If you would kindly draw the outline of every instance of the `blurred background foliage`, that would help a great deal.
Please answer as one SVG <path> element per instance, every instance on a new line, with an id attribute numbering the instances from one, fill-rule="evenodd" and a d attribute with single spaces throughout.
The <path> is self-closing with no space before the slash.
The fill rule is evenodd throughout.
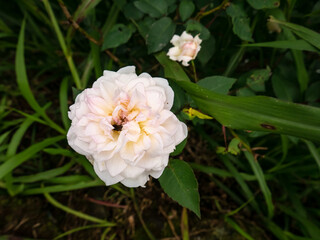
<path id="1" fill-rule="evenodd" d="M 0 239 L 9 239 L 13 236 L 36 239 L 251 239 L 316 240 L 320 238 L 319 178 L 320 162 L 319 144 L 320 134 L 320 57 L 320 1 L 282 0 L 180 0 L 84 0 L 80 1 L 62 0 L 15 0 L 2 3 L 0 11 L 0 167 Z M 68 107 L 80 91 L 90 86 L 106 69 L 115 71 L 126 65 L 135 65 L 138 73 L 144 72 L 168 78 L 175 93 L 175 101 L 172 111 L 189 125 L 189 138 L 172 154 L 171 169 L 179 177 L 188 171 L 189 181 L 178 194 L 169 191 L 174 183 L 166 183 L 166 178 L 152 179 L 145 189 L 130 190 L 120 185 L 105 187 L 95 174 L 90 163 L 68 147 L 65 136 L 70 123 L 67 116 Z M 165 53 L 171 47 L 170 40 L 175 33 L 179 35 L 185 30 L 202 38 L 201 50 L 194 62 L 196 71 L 191 67 L 183 67 L 167 58 Z M 188 198 L 188 186 L 193 188 L 191 195 L 201 199 L 185 203 Z M 210 115 L 216 119 L 204 119 L 202 114 Z M 171 199 L 178 201 L 183 207 Z"/>

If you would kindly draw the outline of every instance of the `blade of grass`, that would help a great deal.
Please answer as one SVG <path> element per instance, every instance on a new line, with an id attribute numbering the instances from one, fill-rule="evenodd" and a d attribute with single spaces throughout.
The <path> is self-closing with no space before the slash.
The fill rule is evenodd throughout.
<path id="1" fill-rule="evenodd" d="M 38 181 L 50 179 L 55 177 L 64 173 L 74 165 L 74 161 L 70 161 L 70 162 L 61 167 L 53 169 L 35 174 L 30 175 L 26 176 L 19 176 L 14 178 L 13 181 L 13 182 L 30 183 L 36 182 Z"/>
<path id="2" fill-rule="evenodd" d="M 45 192 L 44 195 L 47 200 L 54 206 L 68 213 L 83 219 L 93 222 L 103 224 L 106 226 L 115 226 L 116 224 L 108 221 L 91 216 L 79 211 L 77 211 L 66 206 L 60 203 L 53 198 L 49 193 Z"/>
<path id="3" fill-rule="evenodd" d="M 278 205 L 279 209 L 291 217 L 295 219 L 306 229 L 309 234 L 311 238 L 315 240 L 319 238 L 320 234 L 320 230 L 318 226 L 316 225 L 311 221 L 309 219 L 298 214 L 291 209 L 286 206 L 280 205 Z"/>
<path id="4" fill-rule="evenodd" d="M 311 141 L 304 140 L 304 141 L 306 144 L 309 150 L 316 162 L 318 166 L 318 167 L 320 171 L 320 154 L 318 150 L 315 146 Z"/>
<path id="5" fill-rule="evenodd" d="M 261 190 L 263 194 L 264 195 L 268 210 L 268 217 L 271 219 L 273 217 L 274 211 L 274 207 L 272 202 L 272 198 L 270 190 L 267 184 L 265 179 L 264 174 L 259 164 L 254 158 L 251 152 L 244 152 L 245 155 L 252 169 L 258 180 Z"/>
<path id="6" fill-rule="evenodd" d="M 205 166 L 195 163 L 189 163 L 190 166 L 195 170 L 203 172 L 208 174 L 212 174 L 216 176 L 222 177 L 224 178 L 233 177 L 233 175 L 229 172 L 225 170 L 218 168 L 209 166 Z M 257 181 L 257 177 L 255 175 L 251 175 L 246 173 L 241 173 L 240 171 L 240 174 L 246 182 L 247 181 Z M 270 174 L 265 174 L 265 179 L 272 179 L 274 176 Z"/>
<path id="7" fill-rule="evenodd" d="M 29 159 L 38 152 L 42 150 L 42 149 L 59 141 L 65 138 L 65 136 L 58 136 L 56 137 L 48 138 L 42 141 L 31 146 L 25 150 L 11 157 L 1 165 L 0 166 L 0 179 L 17 167 Z"/>
<path id="8" fill-rule="evenodd" d="M 240 186 L 243 191 L 244 194 L 243 194 L 248 200 L 255 197 L 254 196 L 254 195 L 245 181 L 238 171 L 231 162 L 228 158 L 228 156 L 220 156 L 220 157 L 223 161 L 223 162 L 232 174 Z M 261 211 L 256 201 L 254 200 L 252 200 L 251 204 L 254 209 L 259 213 L 261 213 Z"/>
<path id="9" fill-rule="evenodd" d="M 264 219 L 264 221 L 263 221 L 266 226 L 274 235 L 275 236 L 280 240 L 289 240 L 289 239 L 285 233 L 286 232 L 282 229 L 276 224 L 269 219 Z"/>
<path id="10" fill-rule="evenodd" d="M 271 22 L 276 23 L 284 27 L 289 29 L 294 33 L 314 46 L 319 49 L 320 49 L 320 34 L 310 29 L 297 24 L 287 22 L 279 20 L 273 17 L 272 17 L 268 20 Z"/>
<path id="11" fill-rule="evenodd" d="M 11 139 L 7 149 L 6 156 L 8 158 L 16 154 L 17 149 L 25 133 L 34 121 L 30 118 L 26 118 L 26 120 L 22 122 L 22 123 L 18 129 L 14 134 Z M 11 172 L 9 172 L 5 177 L 4 175 L 4 180 L 6 184 L 6 187 L 10 195 L 13 196 L 23 190 L 24 186 L 20 184 L 18 186 L 13 184 L 14 179 Z"/>
<path id="12" fill-rule="evenodd" d="M 89 182 L 93 180 L 93 179 L 86 175 L 74 175 L 70 176 L 63 176 L 51 178 L 46 181 L 46 183 L 55 184 L 69 184 L 85 182 Z"/>
<path id="13" fill-rule="evenodd" d="M 55 240 L 56 240 L 72 234 L 73 233 L 80 231 L 89 229 L 94 228 L 101 228 L 108 227 L 108 225 L 106 224 L 96 224 L 92 225 L 88 225 L 72 229 L 66 232 L 61 234 L 54 238 L 52 239 Z M 111 228 L 106 228 L 109 229 Z"/>
<path id="14" fill-rule="evenodd" d="M 225 217 L 225 221 L 231 226 L 240 234 L 246 239 L 249 240 L 254 240 L 254 238 L 253 238 L 247 233 L 234 221 L 230 218 L 229 217 Z"/>
<path id="15" fill-rule="evenodd" d="M 307 42 L 304 40 L 284 40 L 280 41 L 277 41 L 267 42 L 248 44 L 242 44 L 242 46 L 251 47 L 266 47 L 273 48 L 290 49 L 297 50 L 314 52 L 319 53 L 319 51 Z"/>
<path id="16" fill-rule="evenodd" d="M 53 27 L 56 34 L 62 50 L 64 54 L 68 64 L 70 70 L 73 77 L 74 82 L 77 88 L 78 89 L 82 89 L 82 86 L 80 80 L 79 75 L 76 68 L 72 58 L 72 54 L 70 49 L 68 49 L 66 44 L 62 33 L 60 29 L 56 18 L 50 4 L 48 0 L 44 0 L 42 1 L 49 16 Z"/>
<path id="17" fill-rule="evenodd" d="M 68 77 L 65 77 L 61 83 L 60 86 L 59 98 L 60 102 L 60 109 L 62 121 L 64 126 L 66 130 L 69 129 L 70 125 L 70 121 L 68 117 Z"/>
<path id="18" fill-rule="evenodd" d="M 30 87 L 27 76 L 25 64 L 24 53 L 24 40 L 25 28 L 26 20 L 24 19 L 22 23 L 17 46 L 15 62 L 15 66 L 17 78 L 17 82 L 20 90 L 23 96 L 32 108 L 41 116 L 42 116 L 49 126 L 56 130 L 62 134 L 65 134 L 65 130 L 63 129 L 51 120 L 46 114 L 44 110 L 38 103 L 35 99 Z"/>
<path id="19" fill-rule="evenodd" d="M 189 81 L 189 79 L 182 76 L 178 76 L 170 74 L 177 67 L 182 68 L 178 64 L 173 68 L 173 63 L 163 52 L 155 56 L 165 69 L 165 76 L 173 80 L 189 94 L 195 102 L 201 111 L 217 119 L 223 125 L 235 129 L 270 132 L 295 136 L 311 140 L 320 141 L 320 127 L 319 123 L 320 115 L 320 110 L 319 108 L 282 101 L 277 99 L 264 96 L 243 97 L 239 97 L 219 94 L 198 85 Z"/>
<path id="20" fill-rule="evenodd" d="M 100 180 L 93 180 L 95 181 L 76 183 L 77 184 L 63 185 L 58 185 L 35 188 L 32 188 L 24 190 L 21 194 L 24 195 L 34 195 L 44 193 L 64 192 L 74 190 L 83 189 L 93 187 L 101 186 L 105 186 L 105 183 Z"/>

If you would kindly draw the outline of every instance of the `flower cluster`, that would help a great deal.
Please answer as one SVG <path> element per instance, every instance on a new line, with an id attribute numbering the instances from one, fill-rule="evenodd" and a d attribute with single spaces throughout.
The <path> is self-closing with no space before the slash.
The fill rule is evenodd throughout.
<path id="1" fill-rule="evenodd" d="M 117 72 L 107 71 L 93 84 L 92 88 L 86 89 L 77 96 L 74 104 L 70 106 L 69 117 L 72 121 L 67 137 L 70 146 L 79 153 L 85 155 L 93 165 L 96 173 L 108 186 L 120 182 L 126 186 L 131 187 L 144 186 L 150 175 L 155 178 L 159 178 L 168 163 L 169 154 L 174 151 L 175 147 L 187 137 L 187 128 L 185 124 L 179 121 L 175 115 L 170 111 L 173 103 L 174 93 L 166 79 L 153 77 L 146 73 L 136 76 L 135 67 L 130 66 L 121 69 Z"/>
<path id="2" fill-rule="evenodd" d="M 168 53 L 167 54 L 171 60 L 182 62 L 182 65 L 187 66 L 189 66 L 188 62 L 191 60 L 195 59 L 201 47 L 200 45 L 202 41 L 197 34 L 194 38 L 191 34 L 189 34 L 185 31 L 184 31 L 181 36 L 175 35 L 173 37 L 170 42 L 175 46 L 171 48 L 170 48 Z"/>

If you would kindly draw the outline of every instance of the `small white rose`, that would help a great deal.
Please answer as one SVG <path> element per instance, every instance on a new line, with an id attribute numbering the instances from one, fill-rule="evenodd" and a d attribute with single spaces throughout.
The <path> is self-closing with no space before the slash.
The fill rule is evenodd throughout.
<path id="1" fill-rule="evenodd" d="M 173 104 L 174 94 L 166 79 L 153 77 L 146 73 L 136 76 L 135 67 L 130 66 L 121 69 L 117 72 L 107 71 L 93 84 L 92 88 L 86 89 L 78 95 L 68 114 L 72 123 L 67 135 L 68 143 L 74 150 L 83 155 L 93 164 L 95 172 L 108 186 L 120 182 L 128 187 L 144 186 L 150 175 L 155 178 L 159 178 L 168 163 L 169 154 L 174 151 L 175 147 L 187 137 L 187 128 L 170 110 Z"/>
<path id="2" fill-rule="evenodd" d="M 188 62 L 191 60 L 195 59 L 197 55 L 201 48 L 200 44 L 201 44 L 202 40 L 199 38 L 199 34 L 194 37 L 190 34 L 189 34 L 185 31 L 184 31 L 181 36 L 175 35 L 173 37 L 170 42 L 175 46 L 171 48 L 170 48 L 167 54 L 171 60 L 182 62 L 182 65 L 187 66 L 189 66 Z"/>

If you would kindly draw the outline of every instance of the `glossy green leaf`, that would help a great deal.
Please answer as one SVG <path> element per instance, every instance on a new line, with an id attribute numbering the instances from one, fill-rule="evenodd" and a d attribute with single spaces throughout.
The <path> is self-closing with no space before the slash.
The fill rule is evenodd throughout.
<path id="1" fill-rule="evenodd" d="M 188 82 L 186 78 L 173 78 L 177 75 L 172 74 L 171 69 L 178 67 L 169 66 L 173 63 L 161 53 L 157 57 L 158 61 L 162 64 L 165 69 L 165 74 L 169 73 L 166 77 L 176 81 L 194 100 L 202 112 L 206 113 L 217 119 L 222 124 L 231 128 L 258 131 L 266 131 L 281 134 L 291 135 L 311 140 L 320 141 L 320 109 L 314 107 L 286 102 L 274 98 L 262 96 L 246 97 L 227 96 L 210 91 L 194 83 Z"/>
<path id="2" fill-rule="evenodd" d="M 280 6 L 280 1 L 278 0 L 247 0 L 247 1 L 253 8 L 258 9 L 272 8 L 276 8 Z"/>
<path id="3" fill-rule="evenodd" d="M 198 184 L 192 169 L 186 162 L 179 160 L 174 159 L 170 161 L 168 165 L 159 179 L 160 184 L 163 189 L 172 199 L 176 201 L 181 205 L 190 209 L 200 218 L 200 199 L 198 191 Z"/>
<path id="4" fill-rule="evenodd" d="M 179 11 L 180 15 L 182 21 L 184 21 L 190 17 L 194 11 L 195 10 L 195 6 L 193 2 L 190 0 L 182 0 L 180 3 L 179 7 Z"/>
<path id="5" fill-rule="evenodd" d="M 253 41 L 252 37 L 252 33 L 250 27 L 250 20 L 247 16 L 246 12 L 244 11 L 243 6 L 239 3 L 230 3 L 229 7 L 226 10 L 227 15 L 231 17 L 232 18 L 233 28 L 233 32 L 241 39 L 247 41 Z"/>
<path id="6" fill-rule="evenodd" d="M 139 10 L 145 13 L 150 15 L 152 17 L 157 18 L 162 16 L 166 14 L 168 6 L 166 1 L 164 0 L 159 0 L 155 1 L 149 0 L 142 0 L 138 1 L 135 1 L 134 4 Z"/>
<path id="7" fill-rule="evenodd" d="M 114 25 L 104 38 L 104 40 L 101 51 L 108 49 L 109 48 L 115 48 L 121 45 L 126 43 L 130 38 L 133 32 L 133 29 L 123 24 L 117 24 L 115 25 Z"/>
<path id="8" fill-rule="evenodd" d="M 201 86 L 214 92 L 226 95 L 236 81 L 236 79 L 222 76 L 210 76 L 212 77 L 207 77 L 197 82 L 197 84 Z"/>
<path id="9" fill-rule="evenodd" d="M 146 41 L 148 48 L 148 54 L 153 53 L 161 50 L 168 44 L 175 32 L 176 26 L 172 20 L 168 17 L 164 17 L 159 20 L 153 23 L 150 29 L 150 30 L 146 36 Z"/>

